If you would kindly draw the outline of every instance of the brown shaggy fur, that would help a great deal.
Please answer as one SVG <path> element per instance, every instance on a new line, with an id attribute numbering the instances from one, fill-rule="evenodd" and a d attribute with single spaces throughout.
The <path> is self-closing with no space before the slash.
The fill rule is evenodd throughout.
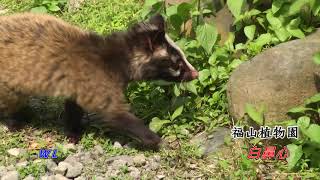
<path id="1" fill-rule="evenodd" d="M 127 131 L 141 140 L 144 144 L 154 146 L 160 142 L 160 138 L 146 127 L 139 119 L 129 112 L 129 107 L 126 103 L 123 92 L 130 80 L 157 79 L 156 77 L 146 77 L 156 69 L 144 65 L 150 61 L 149 56 L 142 47 L 146 41 L 138 41 L 144 34 L 137 34 L 141 28 L 145 31 L 150 31 L 157 26 L 142 24 L 127 32 L 118 32 L 106 37 L 100 36 L 92 32 L 84 31 L 52 16 L 25 13 L 0 17 L 0 112 L 9 115 L 18 111 L 28 97 L 36 95 L 53 96 L 62 96 L 67 98 L 65 108 L 67 115 L 67 124 L 73 133 L 79 132 L 81 128 L 76 126 L 83 114 L 83 109 L 100 113 L 112 128 L 119 131 Z"/>

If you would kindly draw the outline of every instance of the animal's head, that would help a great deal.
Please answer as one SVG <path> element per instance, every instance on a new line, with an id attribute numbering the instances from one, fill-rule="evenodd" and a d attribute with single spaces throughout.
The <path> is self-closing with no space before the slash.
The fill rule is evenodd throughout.
<path id="1" fill-rule="evenodd" d="M 160 15 L 156 15 L 151 17 L 149 21 L 145 22 L 141 22 L 134 25 L 129 29 L 128 34 L 128 40 L 132 50 L 131 69 L 132 79 L 137 80 L 143 79 L 146 80 L 156 80 L 177 81 L 175 82 L 184 81 L 189 81 L 197 78 L 198 74 L 197 70 L 188 62 L 184 54 L 180 48 L 175 44 L 165 32 L 165 23 L 164 18 Z"/>

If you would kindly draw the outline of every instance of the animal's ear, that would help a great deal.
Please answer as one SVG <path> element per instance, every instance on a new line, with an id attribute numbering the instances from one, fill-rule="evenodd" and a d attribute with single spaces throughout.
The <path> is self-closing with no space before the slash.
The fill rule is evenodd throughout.
<path id="1" fill-rule="evenodd" d="M 161 43 L 165 36 L 165 21 L 163 17 L 159 14 L 156 14 L 149 19 L 149 21 L 145 22 L 141 22 L 134 24 L 129 32 L 131 37 L 133 41 L 135 41 L 139 40 L 140 44 L 141 44 L 145 47 L 146 47 L 152 51 L 157 44 L 161 44 Z"/>
<path id="2" fill-rule="evenodd" d="M 155 25 L 158 29 L 160 31 L 164 31 L 165 29 L 165 21 L 163 16 L 159 14 L 156 14 L 150 18 L 149 23 Z"/>

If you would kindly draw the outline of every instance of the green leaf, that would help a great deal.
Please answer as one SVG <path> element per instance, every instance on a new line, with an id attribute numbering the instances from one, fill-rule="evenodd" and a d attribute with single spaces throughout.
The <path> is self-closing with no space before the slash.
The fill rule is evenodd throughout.
<path id="1" fill-rule="evenodd" d="M 256 9 L 251 9 L 251 10 L 247 12 L 247 13 L 248 18 L 252 18 L 250 17 L 257 15 L 261 13 L 262 12 Z"/>
<path id="2" fill-rule="evenodd" d="M 196 10 L 197 11 L 193 11 L 191 15 L 193 16 L 197 16 L 201 15 L 201 12 Z"/>
<path id="3" fill-rule="evenodd" d="M 192 5 L 188 3 L 183 2 L 185 3 L 180 3 L 177 8 L 177 11 L 179 15 L 180 16 L 184 19 L 187 19 L 189 17 L 191 9 L 192 9 Z"/>
<path id="4" fill-rule="evenodd" d="M 289 36 L 290 38 L 290 33 L 283 27 L 280 28 L 276 30 L 275 29 L 275 33 L 279 39 L 283 42 L 287 40 L 288 40 Z"/>
<path id="5" fill-rule="evenodd" d="M 188 91 L 193 93 L 193 94 L 197 95 L 197 91 L 196 86 L 194 82 L 195 81 L 189 81 L 191 82 L 186 82 L 185 85 L 186 90 L 188 90 Z"/>
<path id="6" fill-rule="evenodd" d="M 287 27 L 287 31 L 293 36 L 299 38 L 304 38 L 305 36 L 302 30 L 299 29 L 299 26 L 301 22 L 301 19 L 299 18 L 295 18 L 297 19 L 292 19 L 288 25 Z"/>
<path id="7" fill-rule="evenodd" d="M 272 3 L 272 12 L 274 15 L 277 11 L 278 13 L 278 11 L 282 6 L 285 2 L 284 0 L 274 0 Z"/>
<path id="8" fill-rule="evenodd" d="M 161 129 L 164 124 L 170 123 L 170 121 L 168 120 L 162 120 L 157 117 L 154 117 L 151 121 L 149 125 L 149 127 L 152 131 L 157 132 Z"/>
<path id="9" fill-rule="evenodd" d="M 310 5 L 314 16 L 316 16 L 320 11 L 320 1 L 318 0 L 310 0 Z"/>
<path id="10" fill-rule="evenodd" d="M 176 84 L 174 86 L 174 92 L 175 96 L 179 96 L 180 95 L 180 91 Z"/>
<path id="11" fill-rule="evenodd" d="M 155 4 L 159 2 L 158 0 L 146 0 L 144 4 L 144 6 L 145 6 L 149 7 L 154 5 Z"/>
<path id="12" fill-rule="evenodd" d="M 205 123 L 209 123 L 211 119 L 208 117 L 194 117 L 204 122 Z"/>
<path id="13" fill-rule="evenodd" d="M 47 13 L 47 11 L 46 7 L 42 6 L 37 6 L 39 7 L 35 7 L 30 10 L 30 12 L 37 13 Z"/>
<path id="14" fill-rule="evenodd" d="M 303 155 L 302 146 L 298 146 L 294 144 L 290 144 L 288 145 L 287 146 L 287 147 L 289 151 L 290 154 L 289 155 L 287 158 L 288 166 L 289 169 L 293 169 L 294 167 L 298 162 L 302 156 Z"/>
<path id="15" fill-rule="evenodd" d="M 266 17 L 268 21 L 275 31 L 280 28 L 282 27 L 282 23 L 281 20 L 273 15 L 272 12 L 269 11 L 266 16 Z"/>
<path id="16" fill-rule="evenodd" d="M 299 117 L 297 123 L 298 126 L 306 129 L 307 128 L 309 127 L 310 122 L 310 118 L 306 116 L 301 116 L 303 117 Z"/>
<path id="17" fill-rule="evenodd" d="M 295 107 L 290 109 L 288 112 L 289 113 L 303 113 L 308 110 L 314 111 L 313 110 L 312 108 L 308 108 L 301 106 L 298 107 Z"/>
<path id="18" fill-rule="evenodd" d="M 54 12 L 56 12 L 62 10 L 56 5 L 52 4 L 48 6 L 48 10 Z"/>
<path id="19" fill-rule="evenodd" d="M 320 65 L 320 52 L 318 52 L 313 56 L 313 60 L 315 64 L 316 63 L 318 65 Z"/>
<path id="20" fill-rule="evenodd" d="M 256 44 L 262 47 L 263 46 L 270 43 L 272 39 L 272 38 L 271 34 L 267 33 L 265 34 L 261 34 L 255 41 Z"/>
<path id="21" fill-rule="evenodd" d="M 263 125 L 263 112 L 258 112 L 255 107 L 251 104 L 249 104 L 247 103 L 245 107 L 245 109 L 250 118 L 255 121 L 258 125 Z"/>
<path id="22" fill-rule="evenodd" d="M 245 34 L 248 38 L 248 39 L 253 40 L 256 29 L 256 26 L 254 25 L 249 25 L 251 26 L 247 26 L 244 28 L 244 32 Z"/>
<path id="23" fill-rule="evenodd" d="M 294 15 L 298 13 L 299 13 L 302 8 L 302 6 L 303 6 L 309 2 L 305 0 L 294 0 L 290 6 L 289 5 L 288 15 L 291 16 L 289 15 Z"/>
<path id="24" fill-rule="evenodd" d="M 199 78 L 200 82 L 202 82 L 209 78 L 210 74 L 210 71 L 208 69 L 204 69 L 204 70 L 199 71 Z"/>
<path id="25" fill-rule="evenodd" d="M 213 11 L 209 9 L 205 9 L 201 12 L 204 14 L 211 14 L 212 12 Z"/>
<path id="26" fill-rule="evenodd" d="M 230 66 L 233 70 L 234 69 L 239 66 L 239 65 L 243 63 L 244 62 L 239 59 L 236 59 L 232 61 L 229 65 L 229 68 Z"/>
<path id="27" fill-rule="evenodd" d="M 317 94 L 305 100 L 305 104 L 307 105 L 315 103 L 319 103 L 320 101 L 320 93 Z"/>
<path id="28" fill-rule="evenodd" d="M 217 57 L 216 53 L 213 53 L 209 58 L 209 59 L 208 63 L 213 66 L 214 66 L 216 61 Z"/>
<path id="29" fill-rule="evenodd" d="M 320 126 L 316 124 L 311 124 L 307 130 L 306 133 L 307 131 L 307 135 L 313 143 L 314 142 L 315 142 L 320 144 Z"/>
<path id="30" fill-rule="evenodd" d="M 175 15 L 171 15 L 169 18 L 171 24 L 174 28 L 176 32 L 177 31 L 179 33 L 181 29 L 180 30 L 182 23 L 183 25 L 183 19 L 177 14 L 173 14 Z"/>
<path id="31" fill-rule="evenodd" d="M 178 13 L 178 5 L 174 5 L 169 7 L 166 9 L 166 15 L 169 17 L 173 15 L 179 14 Z"/>
<path id="32" fill-rule="evenodd" d="M 218 77 L 218 72 L 217 68 L 213 67 L 210 67 L 210 71 L 211 79 L 215 81 Z"/>
<path id="33" fill-rule="evenodd" d="M 242 14 L 244 7 L 246 3 L 246 0 L 227 0 L 227 5 L 232 14 L 234 15 L 236 19 Z"/>
<path id="34" fill-rule="evenodd" d="M 218 34 L 216 27 L 210 24 L 205 23 L 204 25 L 201 25 L 197 27 L 196 32 L 196 39 L 200 42 L 201 46 L 205 49 L 208 54 L 210 54 L 212 50 L 212 48 L 216 42 Z"/>
<path id="35" fill-rule="evenodd" d="M 183 106 L 179 106 L 181 107 L 178 107 L 172 115 L 171 118 L 171 120 L 173 120 L 177 117 L 180 116 L 183 110 Z"/>

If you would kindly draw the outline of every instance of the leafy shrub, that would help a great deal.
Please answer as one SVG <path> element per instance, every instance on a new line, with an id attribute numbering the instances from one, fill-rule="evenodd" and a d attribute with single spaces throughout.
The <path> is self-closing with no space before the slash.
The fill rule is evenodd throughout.
<path id="1" fill-rule="evenodd" d="M 53 13 L 62 11 L 65 7 L 67 3 L 67 0 L 34 0 L 34 6 L 31 10 L 31 12 L 43 13 L 47 13 L 49 12 Z"/>
<path id="2" fill-rule="evenodd" d="M 189 3 L 184 3 L 173 5 L 167 7 L 163 0 L 146 0 L 141 11 L 141 18 L 145 19 L 156 13 L 161 13 L 166 19 L 168 23 L 168 30 L 169 34 L 183 50 L 191 63 L 199 70 L 199 79 L 186 83 L 173 83 L 155 82 L 149 85 L 145 83 L 130 85 L 128 96 L 138 114 L 142 115 L 143 119 L 152 119 L 150 126 L 153 130 L 170 137 L 175 135 L 179 138 L 184 138 L 189 137 L 192 133 L 196 133 L 203 130 L 210 130 L 217 126 L 227 125 L 230 123 L 227 110 L 226 87 L 226 83 L 230 74 L 237 66 L 251 57 L 261 52 L 263 49 L 294 38 L 300 38 L 313 31 L 315 27 L 319 26 L 320 18 L 319 8 L 320 8 L 318 1 L 310 0 L 299 0 L 295 1 L 287 0 L 277 0 L 273 1 L 271 7 L 267 7 L 267 10 L 260 10 L 257 5 L 261 2 L 258 0 L 251 1 L 241 0 L 238 1 L 228 0 L 227 5 L 235 18 L 234 24 L 235 28 L 235 32 L 230 32 L 229 38 L 222 47 L 216 44 L 220 37 L 215 24 L 205 21 L 205 17 L 210 16 L 214 14 L 214 8 L 201 4 L 201 1 L 195 0 Z M 246 42 L 235 42 L 235 36 L 242 32 L 246 38 Z M 155 109 L 150 107 L 158 107 Z"/>
<path id="3" fill-rule="evenodd" d="M 295 108 L 290 109 L 288 113 L 297 120 L 289 125 L 296 125 L 299 127 L 300 135 L 299 139 L 291 144 L 287 146 L 290 152 L 290 156 L 288 159 L 288 165 L 290 169 L 296 168 L 300 168 L 304 169 L 305 168 L 313 167 L 320 168 L 320 157 L 319 153 L 320 149 L 320 125 L 319 127 L 320 118 L 319 114 L 320 110 L 320 94 L 317 94 L 307 99 L 306 99 L 303 105 Z"/>

